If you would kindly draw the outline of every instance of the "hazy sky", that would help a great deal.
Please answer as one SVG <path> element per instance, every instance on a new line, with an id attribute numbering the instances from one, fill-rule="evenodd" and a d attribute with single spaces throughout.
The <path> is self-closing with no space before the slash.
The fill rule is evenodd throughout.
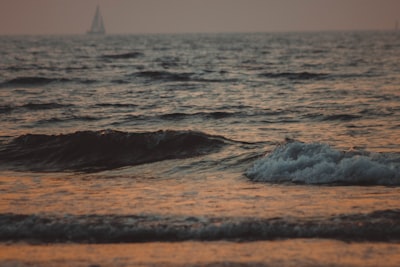
<path id="1" fill-rule="evenodd" d="M 335 30 L 382 30 L 394 28 L 396 20 L 400 20 L 400 0 L 0 0 L 0 34 L 76 34 L 85 33 L 89 28 L 97 4 L 99 4 L 105 23 L 107 33 L 170 33 L 193 32 L 257 32 Z"/>

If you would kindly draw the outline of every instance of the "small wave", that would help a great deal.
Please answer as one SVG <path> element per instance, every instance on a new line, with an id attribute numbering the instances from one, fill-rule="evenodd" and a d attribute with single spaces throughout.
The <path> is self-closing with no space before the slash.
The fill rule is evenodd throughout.
<path id="1" fill-rule="evenodd" d="M 22 105 L 18 106 L 10 105 L 0 106 L 0 114 L 3 113 L 8 113 L 12 112 L 16 110 L 28 110 L 35 111 L 44 110 L 59 109 L 67 107 L 71 107 L 74 105 L 69 105 L 57 103 L 53 103 L 49 102 L 51 103 L 29 103 Z"/>
<path id="2" fill-rule="evenodd" d="M 353 151 L 343 152 L 335 149 L 326 144 L 314 143 L 304 143 L 293 141 L 280 146 L 264 157 L 258 160 L 251 168 L 246 171 L 246 176 L 254 181 L 278 183 L 287 182 L 310 184 L 337 184 L 360 185 L 400 185 L 400 159 L 389 154 L 371 153 L 364 151 Z"/>
<path id="3" fill-rule="evenodd" d="M 119 103 L 100 103 L 93 105 L 96 107 L 103 107 L 120 108 L 134 108 L 138 106 L 139 105 L 128 103 L 129 104 Z"/>
<path id="4" fill-rule="evenodd" d="M 227 240 L 251 241 L 258 240 L 271 240 L 289 238 L 325 238 L 350 241 L 400 241 L 400 210 L 383 210 L 364 214 L 345 214 L 322 218 L 241 218 L 219 217 L 173 216 L 151 215 L 65 215 L 61 216 L 53 215 L 25 215 L 9 213 L 0 214 L 0 241 L 28 241 L 38 243 L 60 243 L 64 242 L 87 243 L 103 243 L 164 242 L 194 240 L 206 241 Z"/>
<path id="5" fill-rule="evenodd" d="M 235 115 L 235 113 L 218 111 L 219 112 L 201 112 L 189 114 L 190 113 L 173 113 L 165 114 L 158 116 L 162 119 L 167 120 L 180 120 L 188 118 L 198 117 L 208 119 L 221 119 L 233 116 Z"/>
<path id="6" fill-rule="evenodd" d="M 349 121 L 361 118 L 362 117 L 358 115 L 348 114 L 336 114 L 332 115 L 328 115 L 323 117 L 323 120 L 326 121 Z"/>
<path id="7" fill-rule="evenodd" d="M 379 77 L 381 74 L 373 73 L 330 73 L 298 72 L 265 72 L 258 75 L 263 78 L 276 79 L 284 79 L 296 81 L 297 80 L 301 81 L 304 80 L 324 80 L 328 79 L 339 80 L 347 79 L 362 78 L 368 78 Z"/>
<path id="8" fill-rule="evenodd" d="M 177 73 L 165 71 L 141 71 L 133 74 L 134 77 L 138 77 L 143 78 L 154 80 L 169 81 L 190 81 L 193 74 L 194 73 L 183 73 L 175 72 Z"/>
<path id="9" fill-rule="evenodd" d="M 53 109 L 57 109 L 74 106 L 72 105 L 68 105 L 57 103 L 28 103 L 21 106 L 20 107 L 25 109 L 34 110 L 44 110 Z"/>
<path id="10" fill-rule="evenodd" d="M 70 81 L 69 79 L 61 78 L 55 78 L 37 77 L 20 77 L 12 79 L 11 79 L 4 82 L 0 84 L 0 86 L 14 86 L 19 85 L 30 86 L 45 85 L 54 82 L 66 82 Z"/>
<path id="11" fill-rule="evenodd" d="M 29 134 L 18 137 L 0 148 L 0 165 L 4 167 L 19 170 L 46 171 L 81 171 L 88 172 L 112 169 L 126 166 L 130 166 L 171 159 L 192 157 L 213 152 L 222 147 L 226 142 L 225 138 L 208 135 L 200 132 L 188 131 L 163 131 L 139 133 L 130 133 L 111 130 L 103 131 L 82 131 L 69 134 L 53 135 L 43 135 Z"/>
<path id="12" fill-rule="evenodd" d="M 307 114 L 303 117 L 313 119 L 320 121 L 350 121 L 362 118 L 362 116 L 361 115 L 347 114 L 323 114 L 317 113 L 319 114 Z"/>
<path id="13" fill-rule="evenodd" d="M 279 72 L 275 73 L 267 72 L 268 73 L 264 73 L 260 74 L 260 76 L 268 78 L 285 78 L 291 80 L 303 80 L 322 79 L 326 79 L 329 75 L 325 73 L 320 73 L 300 72 Z"/>
<path id="14" fill-rule="evenodd" d="M 103 55 L 102 58 L 107 59 L 132 59 L 144 56 L 145 55 L 141 52 L 133 51 L 135 52 L 131 52 L 116 54 L 111 54 Z"/>
<path id="15" fill-rule="evenodd" d="M 239 80 L 234 78 L 212 77 L 208 77 L 203 74 L 198 74 L 191 72 L 182 72 L 162 70 L 148 70 L 144 71 L 138 71 L 126 76 L 123 80 L 119 79 L 117 80 L 113 80 L 114 83 L 129 83 L 132 78 L 144 79 L 145 81 L 154 82 L 184 82 L 207 83 L 229 83 L 238 82 Z M 189 85 L 187 86 L 191 87 L 194 85 Z M 186 84 L 185 87 L 186 90 Z"/>
<path id="16" fill-rule="evenodd" d="M 76 122 L 87 122 L 100 120 L 104 118 L 104 117 L 84 116 L 77 116 L 73 115 L 75 116 L 57 117 L 53 117 L 45 119 L 38 120 L 34 123 L 37 125 L 42 125 L 59 123 Z"/>
<path id="17" fill-rule="evenodd" d="M 3 114 L 8 113 L 12 111 L 13 111 L 14 107 L 13 109 L 13 106 L 7 105 L 3 105 L 5 106 L 0 106 L 0 114 Z"/>
<path id="18" fill-rule="evenodd" d="M 96 80 L 88 79 L 82 79 L 76 78 L 72 79 L 62 78 L 56 78 L 36 77 L 16 77 L 18 78 L 11 79 L 0 83 L 0 88 L 3 88 L 19 86 L 29 87 L 40 86 L 44 86 L 49 84 L 58 83 L 67 83 L 71 82 L 85 84 L 92 84 L 97 82 Z"/>
<path id="19" fill-rule="evenodd" d="M 157 62 L 165 69 L 178 67 L 180 63 L 180 61 L 179 57 L 169 56 L 165 56 L 158 58 L 154 61 Z"/>

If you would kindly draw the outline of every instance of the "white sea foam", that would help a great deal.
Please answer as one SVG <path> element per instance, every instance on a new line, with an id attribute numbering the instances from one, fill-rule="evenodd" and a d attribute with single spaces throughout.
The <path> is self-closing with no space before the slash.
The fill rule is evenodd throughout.
<path id="1" fill-rule="evenodd" d="M 388 154 L 371 153 L 363 151 L 357 151 L 343 152 L 335 149 L 326 144 L 314 143 L 290 142 L 278 147 L 270 153 L 256 162 L 251 168 L 246 171 L 246 175 L 251 179 L 255 181 L 279 183 L 282 182 L 289 182 L 311 184 L 330 184 L 335 183 L 361 185 L 396 185 L 400 184 L 400 165 L 399 160 Z"/>

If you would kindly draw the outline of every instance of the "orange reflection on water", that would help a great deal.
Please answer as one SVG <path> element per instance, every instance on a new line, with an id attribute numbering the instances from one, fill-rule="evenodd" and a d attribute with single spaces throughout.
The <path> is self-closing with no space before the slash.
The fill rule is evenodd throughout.
<path id="1" fill-rule="evenodd" d="M 354 213 L 366 213 L 383 209 L 397 209 L 400 204 L 400 187 L 368 186 L 316 186 L 286 185 L 255 183 L 234 174 L 228 174 L 212 177 L 199 175 L 197 180 L 183 177 L 179 179 L 158 179 L 141 176 L 135 176 L 133 169 L 126 169 L 129 175 L 116 172 L 116 176 L 97 175 L 93 176 L 86 174 L 63 175 L 59 174 L 58 178 L 51 174 L 38 174 L 32 177 L 10 175 L 1 177 L 0 189 L 2 196 L 0 203 L 0 213 L 30 214 L 42 213 L 84 215 L 88 214 L 120 214 L 124 215 L 149 214 L 193 216 L 244 217 L 271 218 L 279 216 L 310 217 Z M 154 171 L 160 165 L 154 164 Z"/>
<path id="2" fill-rule="evenodd" d="M 361 266 L 366 267 L 371 266 L 385 266 L 389 267 L 400 266 L 400 244 L 376 243 L 346 243 L 338 241 L 310 239 L 312 240 L 297 239 L 293 240 L 241 243 L 231 242 L 195 242 L 120 244 L 100 244 L 96 245 L 78 244 L 30 245 L 25 244 L 5 245 L 0 245 L 0 266 L 51 266 L 55 267 L 72 266 L 197 266 L 307 266 Z"/>

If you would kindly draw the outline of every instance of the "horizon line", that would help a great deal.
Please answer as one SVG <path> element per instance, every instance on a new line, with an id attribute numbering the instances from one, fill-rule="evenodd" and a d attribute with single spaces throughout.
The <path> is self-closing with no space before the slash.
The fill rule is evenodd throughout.
<path id="1" fill-rule="evenodd" d="M 387 29 L 338 29 L 316 30 L 282 30 L 260 31 L 204 31 L 182 32 L 120 32 L 109 32 L 99 36 L 125 35 L 180 35 L 203 34 L 257 34 L 280 33 L 313 33 L 336 32 L 396 32 L 396 29 L 385 28 Z M 87 35 L 87 32 L 79 32 L 75 33 L 0 33 L 0 36 L 74 36 Z"/>

